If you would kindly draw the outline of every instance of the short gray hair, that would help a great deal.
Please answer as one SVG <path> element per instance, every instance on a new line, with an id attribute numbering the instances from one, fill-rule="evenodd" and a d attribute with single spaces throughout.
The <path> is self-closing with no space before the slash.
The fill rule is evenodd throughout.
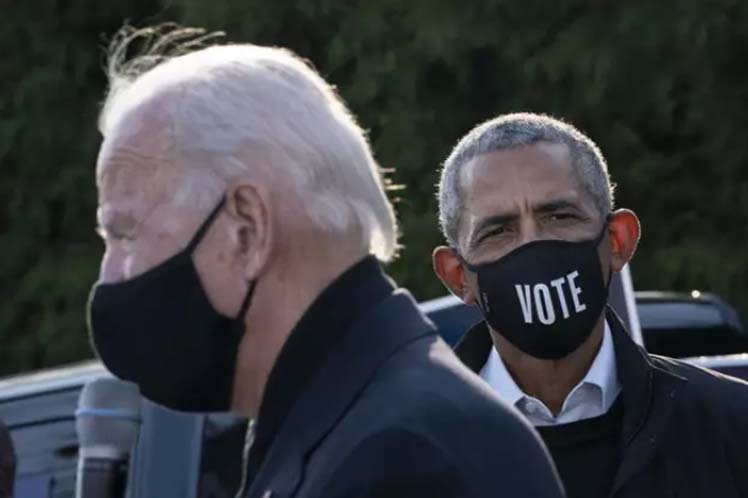
<path id="1" fill-rule="evenodd" d="M 614 199 L 614 186 L 610 181 L 606 162 L 600 150 L 594 142 L 572 125 L 550 116 L 530 113 L 514 113 L 500 116 L 476 126 L 460 140 L 444 163 L 438 190 L 440 226 L 447 241 L 451 246 L 457 248 L 461 216 L 463 208 L 461 178 L 462 167 L 477 156 L 503 150 L 540 143 L 560 144 L 566 146 L 570 156 L 572 164 L 583 186 L 591 195 L 601 215 L 605 216 L 613 209 Z"/>
<path id="2" fill-rule="evenodd" d="M 200 29 L 164 25 L 150 28 L 124 28 L 112 42 L 108 67 L 109 89 L 99 120 L 99 127 L 105 137 L 116 129 L 131 110 L 163 94 L 175 97 L 166 100 L 162 114 L 167 117 L 175 148 L 182 154 L 202 158 L 181 164 L 185 169 L 184 180 L 176 190 L 173 202 L 206 205 L 214 204 L 231 179 L 258 169 L 269 178 L 284 178 L 293 188 L 293 192 L 303 198 L 313 222 L 323 230 L 359 238 L 362 249 L 387 262 L 396 253 L 398 230 L 393 207 L 385 192 L 385 181 L 374 158 L 365 133 L 337 93 L 307 62 L 287 49 L 246 44 L 201 46 L 221 33 L 212 34 Z M 249 150 L 264 160 L 249 164 L 239 152 Z M 132 44 L 140 47 L 140 55 L 129 59 L 125 56 Z"/>

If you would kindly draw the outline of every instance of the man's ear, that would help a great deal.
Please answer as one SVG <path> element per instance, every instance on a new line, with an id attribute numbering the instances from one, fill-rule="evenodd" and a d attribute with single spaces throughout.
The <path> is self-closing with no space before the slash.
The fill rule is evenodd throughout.
<path id="1" fill-rule="evenodd" d="M 633 211 L 626 209 L 620 209 L 611 214 L 608 223 L 608 227 L 610 239 L 611 261 L 610 259 L 611 269 L 615 272 L 620 271 L 632 258 L 637 247 L 639 240 L 641 231 L 639 219 Z"/>
<path id="2" fill-rule="evenodd" d="M 232 221 L 232 236 L 237 242 L 234 255 L 239 263 L 246 280 L 255 280 L 265 267 L 270 259 L 273 242 L 273 228 L 268 193 L 259 185 L 245 182 L 229 188 L 227 195 L 227 209 Z"/>
<path id="3" fill-rule="evenodd" d="M 450 292 L 468 305 L 472 305 L 477 302 L 476 297 L 469 284 L 466 273 L 462 264 L 453 250 L 446 246 L 440 246 L 435 249 L 432 254 L 433 268 L 437 275 Z"/>

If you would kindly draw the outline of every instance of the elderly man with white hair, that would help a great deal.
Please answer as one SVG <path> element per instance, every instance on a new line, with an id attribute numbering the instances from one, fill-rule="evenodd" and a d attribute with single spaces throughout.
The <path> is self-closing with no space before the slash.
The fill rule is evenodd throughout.
<path id="1" fill-rule="evenodd" d="M 247 437 L 242 497 L 558 497 L 561 493 L 553 465 L 534 432 L 451 353 L 406 291 L 397 289 L 379 266 L 397 251 L 397 223 L 365 135 L 334 90 L 311 68 L 288 50 L 244 44 L 193 49 L 205 38 L 200 30 L 178 29 L 126 30 L 114 43 L 110 68 L 111 87 L 99 122 L 103 136 L 96 174 L 99 197 L 98 220 L 106 249 L 90 302 L 89 319 L 93 343 L 100 358 L 115 375 L 137 383 L 145 396 L 163 406 L 182 411 L 234 411 L 253 419 Z M 125 54 L 134 41 L 144 46 L 145 54 L 127 61 Z"/>
<path id="2" fill-rule="evenodd" d="M 439 190 L 441 226 L 449 245 L 434 250 L 434 267 L 446 286 L 466 303 L 479 306 L 486 320 L 468 332 L 456 348 L 459 357 L 490 384 L 500 397 L 517 408 L 539 431 L 554 459 L 570 498 L 748 497 L 748 384 L 674 360 L 650 355 L 632 341 L 619 318 L 607 305 L 610 280 L 632 257 L 639 241 L 640 225 L 633 211 L 613 208 L 613 192 L 605 160 L 597 146 L 576 128 L 550 116 L 521 113 L 504 115 L 477 126 L 462 139 L 445 162 Z"/>

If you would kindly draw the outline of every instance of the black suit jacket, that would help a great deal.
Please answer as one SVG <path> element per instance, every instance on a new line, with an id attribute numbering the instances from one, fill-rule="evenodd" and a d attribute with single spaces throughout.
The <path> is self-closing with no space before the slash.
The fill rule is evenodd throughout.
<path id="1" fill-rule="evenodd" d="M 399 290 L 370 306 L 339 339 L 292 405 L 251 482 L 245 482 L 239 496 L 251 498 L 302 497 L 306 498 L 379 497 L 452 497 L 553 498 L 562 496 L 559 481 L 548 455 L 535 432 L 517 413 L 503 404 L 477 376 L 464 367 L 435 332 L 433 325 L 421 314 L 409 293 Z"/>
<path id="2" fill-rule="evenodd" d="M 620 464 L 608 498 L 748 498 L 748 383 L 676 360 L 649 354 L 632 340 L 619 318 L 612 309 L 608 309 L 606 319 L 611 329 L 619 378 L 621 383 L 624 414 L 621 438 L 622 451 Z M 485 363 L 493 344 L 487 329 L 479 326 L 468 332 L 457 346 L 457 354 L 472 370 L 479 371 Z"/>

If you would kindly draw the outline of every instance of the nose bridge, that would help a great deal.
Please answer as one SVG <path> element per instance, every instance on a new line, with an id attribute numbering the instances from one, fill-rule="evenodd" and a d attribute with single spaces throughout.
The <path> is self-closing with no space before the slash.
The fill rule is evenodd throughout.
<path id="1" fill-rule="evenodd" d="M 530 206 L 525 205 L 520 212 L 519 223 L 519 238 L 518 243 L 521 245 L 540 239 L 542 237 L 541 228 L 537 222 Z"/>

